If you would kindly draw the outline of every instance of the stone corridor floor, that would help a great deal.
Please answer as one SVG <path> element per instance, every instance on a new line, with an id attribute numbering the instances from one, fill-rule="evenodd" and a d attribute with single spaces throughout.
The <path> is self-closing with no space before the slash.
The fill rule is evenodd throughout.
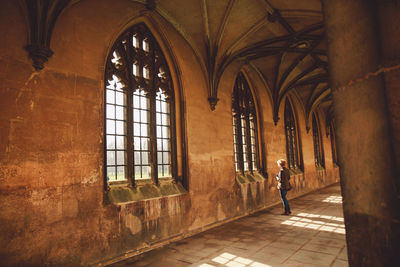
<path id="1" fill-rule="evenodd" d="M 295 266 L 348 266 L 340 189 L 339 185 L 334 185 L 321 190 L 289 201 L 292 209 L 292 214 L 288 216 L 282 216 L 282 206 L 276 206 L 239 219 L 152 251 L 143 254 L 111 265 L 112 267 L 133 266 L 177 267 L 184 266 L 213 267 L 217 266 L 240 267 Z"/>

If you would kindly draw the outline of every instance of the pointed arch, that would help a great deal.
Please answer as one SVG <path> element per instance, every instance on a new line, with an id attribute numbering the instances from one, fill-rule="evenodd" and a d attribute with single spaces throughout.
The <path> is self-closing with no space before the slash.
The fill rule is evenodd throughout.
<path id="1" fill-rule="evenodd" d="M 236 79 L 232 96 L 232 111 L 233 125 L 234 143 L 235 165 L 235 170 L 243 173 L 248 170 L 252 173 L 261 169 L 262 165 L 260 161 L 259 144 L 258 117 L 256 103 L 248 82 L 242 72 L 239 72 Z"/>
<path id="2" fill-rule="evenodd" d="M 263 135 L 264 131 L 263 118 L 262 106 L 260 102 L 260 98 L 259 93 L 256 89 L 255 81 L 251 79 L 250 73 L 255 70 L 250 67 L 243 66 L 240 72 L 243 74 L 245 79 L 248 83 L 253 99 L 255 107 L 256 120 L 257 132 L 256 130 L 257 140 L 257 147 L 258 151 L 259 167 L 258 171 L 266 177 L 268 177 L 266 160 L 265 153 L 265 144 Z"/>
<path id="3" fill-rule="evenodd" d="M 182 163 L 177 162 L 177 153 L 186 155 L 181 146 L 176 143 L 177 135 L 183 137 L 183 128 L 177 123 L 176 114 L 179 109 L 179 104 L 176 104 L 176 95 L 181 96 L 175 92 L 176 76 L 172 74 L 170 65 L 157 39 L 143 21 L 131 26 L 120 34 L 109 51 L 105 67 L 104 87 L 105 115 L 104 139 L 105 161 L 104 175 L 105 179 L 105 189 L 111 183 L 128 183 L 135 186 L 136 182 L 142 180 L 152 180 L 157 184 L 160 177 L 171 177 L 176 179 L 182 171 Z M 176 128 L 182 130 L 177 134 Z"/>

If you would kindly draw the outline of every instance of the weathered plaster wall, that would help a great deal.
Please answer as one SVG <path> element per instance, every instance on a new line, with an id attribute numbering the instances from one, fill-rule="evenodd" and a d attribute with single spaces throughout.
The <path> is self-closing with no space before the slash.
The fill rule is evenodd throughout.
<path id="1" fill-rule="evenodd" d="M 55 53 L 41 72 L 35 72 L 23 47 L 26 43 L 26 26 L 16 1 L 1 1 L 0 16 L 0 31 L 5 38 L 0 47 L 0 203 L 0 256 L 3 265 L 41 265 L 45 264 L 73 266 L 90 264 L 147 248 L 176 236 L 182 236 L 278 202 L 279 198 L 275 185 L 276 160 L 286 155 L 283 121 L 274 126 L 270 99 L 263 83 L 251 69 L 247 70 L 253 89 L 258 97 L 259 110 L 262 115 L 264 147 L 268 177 L 249 182 L 239 183 L 235 180 L 231 108 L 231 95 L 239 64 L 231 66 L 224 75 L 219 88 L 219 101 L 215 111 L 210 111 L 207 96 L 206 84 L 197 60 L 187 43 L 159 16 L 143 12 L 143 6 L 125 0 L 113 1 L 112 7 L 107 0 L 96 1 L 92 0 L 82 1 L 66 9 L 60 16 L 54 29 L 51 47 Z M 129 22 L 146 15 L 152 26 L 160 30 L 171 50 L 170 57 L 175 57 L 181 80 L 185 114 L 189 190 L 187 194 L 118 205 L 104 204 L 103 188 L 103 80 L 105 59 L 113 41 Z M 312 133 L 305 130 L 304 112 L 299 101 L 294 100 L 302 143 L 305 173 L 293 177 L 295 188 L 289 195 L 293 197 L 338 181 L 338 176 L 329 159 L 330 141 L 324 137 L 324 147 L 327 169 L 321 173 L 316 173 L 313 156 Z M 283 106 L 279 115 L 283 119 Z"/>

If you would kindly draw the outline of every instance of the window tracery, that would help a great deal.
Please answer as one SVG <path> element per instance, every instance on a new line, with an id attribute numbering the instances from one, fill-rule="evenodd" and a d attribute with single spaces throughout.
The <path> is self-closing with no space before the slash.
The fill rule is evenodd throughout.
<path id="1" fill-rule="evenodd" d="M 232 103 L 233 126 L 234 142 L 235 167 L 236 171 L 250 171 L 252 172 L 259 169 L 258 149 L 257 122 L 257 118 L 255 104 L 250 88 L 243 74 L 239 73 L 236 79 L 233 92 Z"/>
<path id="2" fill-rule="evenodd" d="M 140 23 L 132 27 L 122 34 L 115 43 L 107 60 L 105 74 L 105 175 L 108 183 L 119 183 L 129 182 L 133 184 L 139 180 L 151 179 L 157 183 L 160 177 L 174 177 L 175 147 L 172 140 L 174 133 L 174 93 L 169 69 L 162 51 L 154 37 L 144 24 Z"/>

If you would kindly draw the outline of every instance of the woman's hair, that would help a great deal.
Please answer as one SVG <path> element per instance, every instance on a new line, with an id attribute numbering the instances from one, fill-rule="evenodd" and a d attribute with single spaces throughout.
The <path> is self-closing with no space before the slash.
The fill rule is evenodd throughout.
<path id="1" fill-rule="evenodd" d="M 286 160 L 284 159 L 279 159 L 277 162 L 278 165 L 282 167 L 284 167 L 286 164 Z"/>

